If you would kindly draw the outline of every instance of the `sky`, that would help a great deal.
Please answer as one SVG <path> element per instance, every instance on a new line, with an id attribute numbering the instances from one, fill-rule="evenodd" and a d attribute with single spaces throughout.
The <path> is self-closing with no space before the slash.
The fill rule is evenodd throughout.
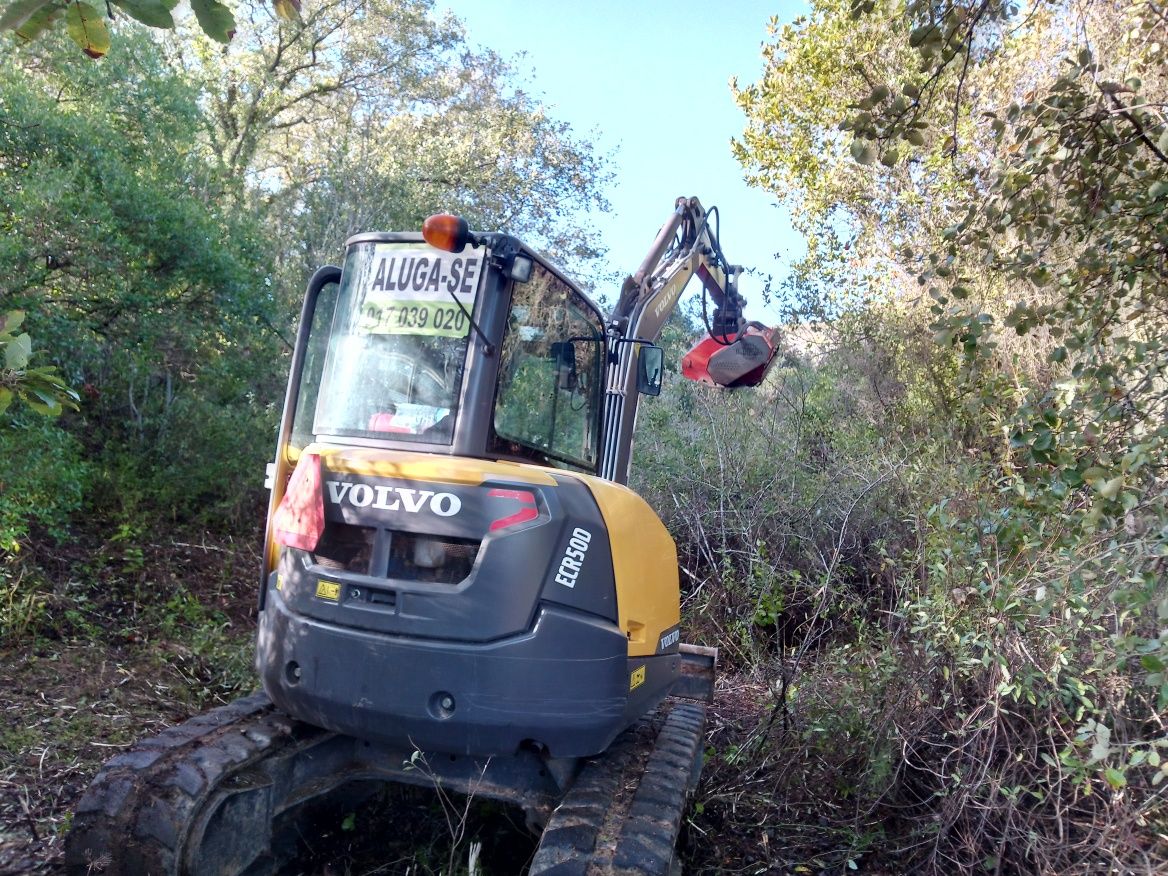
<path id="1" fill-rule="evenodd" d="M 496 50 L 526 79 L 525 89 L 543 102 L 551 116 L 569 123 L 579 137 L 592 137 L 599 150 L 611 154 L 615 181 L 608 191 L 612 212 L 594 217 L 608 250 L 609 268 L 624 275 L 635 272 L 678 196 L 697 196 L 705 208 L 719 207 L 722 249 L 730 262 L 780 278 L 804 246 L 791 228 L 786 211 L 770 194 L 746 186 L 743 169 L 730 153 L 730 140 L 743 132 L 746 118 L 733 101 L 728 82 L 735 74 L 742 86 L 758 81 L 763 69 L 761 50 L 771 15 L 787 22 L 806 8 L 794 0 L 672 0 L 592 0 L 588 2 L 537 2 L 533 0 L 460 0 L 443 5 L 464 22 L 469 42 Z M 776 321 L 762 306 L 762 278 L 744 275 L 739 288 L 748 301 L 747 318 Z M 616 290 L 598 290 L 614 300 Z M 699 285 L 693 282 L 686 294 L 694 295 Z"/>

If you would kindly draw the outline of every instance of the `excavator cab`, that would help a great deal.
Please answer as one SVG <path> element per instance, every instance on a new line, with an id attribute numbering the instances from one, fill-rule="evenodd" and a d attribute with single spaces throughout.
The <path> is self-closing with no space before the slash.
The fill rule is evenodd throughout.
<path id="1" fill-rule="evenodd" d="M 674 544 L 652 510 L 630 490 L 598 475 L 606 451 L 602 426 L 611 343 L 602 313 L 580 290 L 535 252 L 507 234 L 472 234 L 456 216 L 431 219 L 419 234 L 365 234 L 349 239 L 343 269 L 322 274 L 316 286 L 338 285 L 331 314 L 305 313 L 301 326 L 326 336 L 319 362 L 296 361 L 285 416 L 293 425 L 301 405 L 314 406 L 309 432 L 285 431 L 277 460 L 256 663 L 268 697 L 292 716 L 356 738 L 468 756 L 510 756 L 527 747 L 558 758 L 594 755 L 669 693 L 680 671 L 678 582 Z M 616 344 L 624 354 L 643 355 L 652 344 Z M 312 335 L 299 340 L 298 351 L 314 348 Z"/>

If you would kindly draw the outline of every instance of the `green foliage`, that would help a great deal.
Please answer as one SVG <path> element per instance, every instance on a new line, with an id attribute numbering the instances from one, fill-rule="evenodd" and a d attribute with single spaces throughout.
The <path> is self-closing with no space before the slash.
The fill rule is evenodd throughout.
<path id="1" fill-rule="evenodd" d="M 99 68 L 51 53 L 59 68 L 34 75 L 9 65 L 0 68 L 0 101 L 21 124 L 0 128 L 0 222 L 6 233 L 0 256 L 4 269 L 0 294 L 36 314 L 38 338 L 55 354 L 59 371 L 84 390 L 79 425 L 109 489 L 102 511 L 148 511 L 135 498 L 143 494 L 171 514 L 190 515 L 250 505 L 258 487 L 240 474 L 260 467 L 273 425 L 272 399 L 279 396 L 279 346 L 262 321 L 270 300 L 254 218 L 229 209 L 219 196 L 230 184 L 215 176 L 186 141 L 200 114 L 196 93 L 166 70 L 155 46 L 139 37 L 132 61 L 110 59 Z M 124 108 L 114 83 L 150 90 L 152 99 Z M 202 473 L 225 474 L 231 470 L 209 497 Z M 86 102 L 61 113 L 59 100 L 80 101 Z"/>
<path id="2" fill-rule="evenodd" d="M 1166 708 L 1162 620 L 1167 614 L 1160 574 L 1168 519 L 1164 473 L 1167 329 L 1162 312 L 1168 158 L 1163 106 L 1168 87 L 1160 51 L 1168 41 L 1165 20 L 1151 4 L 1037 4 L 1024 15 L 1001 3 L 818 2 L 807 18 L 776 31 L 761 82 L 737 91 L 749 125 L 735 149 L 755 182 L 789 201 L 811 245 L 786 286 L 787 300 L 843 356 L 879 357 L 873 368 L 848 368 L 838 389 L 868 400 L 848 412 L 905 442 L 894 504 L 875 509 L 886 530 L 863 541 L 856 569 L 881 563 L 891 579 L 884 592 L 891 618 L 866 652 L 855 647 L 874 606 L 857 603 L 802 682 L 785 667 L 784 683 L 827 686 L 828 733 L 858 741 L 865 756 L 849 768 L 892 778 L 881 797 L 901 812 L 929 813 L 915 828 L 936 839 L 928 866 L 1064 872 L 1098 866 L 1127 869 L 1143 854 L 1115 825 L 1165 817 L 1152 789 L 1162 782 L 1159 745 Z M 875 684 L 859 691 L 830 664 L 859 654 L 901 671 L 869 675 Z M 1063 838 L 1067 819 L 1091 841 L 1073 851 Z M 881 806 L 854 781 L 850 793 Z"/>
<path id="3" fill-rule="evenodd" d="M 80 507 L 90 468 L 81 458 L 81 444 L 58 424 L 35 420 L 16 419 L 6 423 L 0 430 L 0 556 L 17 551 L 34 527 L 39 527 L 56 537 L 63 537 L 70 515 Z"/>

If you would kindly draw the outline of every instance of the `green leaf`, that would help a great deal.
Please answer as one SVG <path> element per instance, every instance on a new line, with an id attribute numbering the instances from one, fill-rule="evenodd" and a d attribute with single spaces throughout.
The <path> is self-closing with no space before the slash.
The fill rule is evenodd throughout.
<path id="1" fill-rule="evenodd" d="M 852 142 L 850 151 L 853 158 L 859 163 L 863 165 L 870 165 L 875 159 L 875 150 L 865 141 L 857 139 Z"/>
<path id="2" fill-rule="evenodd" d="M 1114 768 L 1107 768 L 1104 773 L 1105 779 L 1112 789 L 1117 790 L 1121 789 L 1127 785 L 1127 779 L 1123 772 Z"/>
<path id="3" fill-rule="evenodd" d="M 15 30 L 15 34 L 19 41 L 25 43 L 30 42 L 50 27 L 59 15 L 63 8 L 61 4 L 55 2 L 43 7 Z"/>
<path id="4" fill-rule="evenodd" d="M 34 385 L 27 388 L 27 392 L 22 393 L 27 401 L 29 391 L 38 398 L 44 404 L 50 406 L 59 406 L 60 403 L 55 394 L 50 390 L 47 391 Z"/>
<path id="5" fill-rule="evenodd" d="M 1104 499 L 1112 500 L 1116 499 L 1123 485 L 1123 475 L 1121 474 L 1111 479 L 1091 484 Z"/>
<path id="6" fill-rule="evenodd" d="M 1050 282 L 1051 276 L 1051 272 L 1047 267 L 1042 267 L 1033 271 L 1030 275 L 1031 281 L 1036 285 L 1041 287 L 1046 285 Z"/>
<path id="7" fill-rule="evenodd" d="M 1140 662 L 1144 669 L 1150 672 L 1163 672 L 1166 667 L 1164 663 L 1158 656 L 1151 654 L 1147 654 L 1140 657 Z"/>
<path id="8" fill-rule="evenodd" d="M 54 417 L 58 416 L 62 413 L 63 409 L 62 405 L 54 399 L 35 399 L 26 395 L 22 394 L 22 398 L 25 404 L 32 410 L 37 413 L 47 416 Z"/>
<path id="9" fill-rule="evenodd" d="M 74 0 L 66 9 L 66 30 L 75 43 L 91 58 L 100 58 L 109 52 L 110 38 L 108 29 L 101 13 L 90 4 Z"/>
<path id="10" fill-rule="evenodd" d="M 1110 472 L 1102 467 L 1092 466 L 1085 470 L 1081 476 L 1082 481 L 1096 489 L 1106 480 Z"/>
<path id="11" fill-rule="evenodd" d="M 230 42 L 235 32 L 235 20 L 230 10 L 224 5 L 216 0 L 191 0 L 191 7 L 202 30 L 210 37 L 218 42 L 226 44 Z"/>
<path id="12" fill-rule="evenodd" d="M 170 29 L 174 28 L 174 20 L 167 5 L 160 0 L 112 0 L 115 4 L 136 20 L 151 27 Z"/>
<path id="13" fill-rule="evenodd" d="M 1106 758 L 1110 755 L 1111 747 L 1110 742 L 1111 736 L 1111 732 L 1109 727 L 1103 724 L 1096 724 L 1094 730 L 1094 740 L 1091 748 L 1090 757 L 1091 762 L 1097 762 Z"/>
<path id="14" fill-rule="evenodd" d="M 5 387 L 0 387 L 0 414 L 4 413 L 10 405 L 14 396 L 12 390 Z"/>
<path id="15" fill-rule="evenodd" d="M 10 333 L 16 330 L 23 322 L 26 315 L 24 311 L 14 310 L 6 313 L 0 316 L 0 333 Z"/>
<path id="16" fill-rule="evenodd" d="M 935 29 L 935 26 L 931 24 L 923 25 L 916 28 L 910 33 L 909 42 L 911 47 L 918 47 L 930 36 Z"/>
<path id="17" fill-rule="evenodd" d="M 19 371 L 26 367 L 31 355 L 31 337 L 26 333 L 21 333 L 6 344 L 4 349 L 5 359 L 5 367 L 10 370 Z"/>
<path id="18" fill-rule="evenodd" d="M 1031 314 L 1030 308 L 1025 305 L 1017 305 L 1007 314 L 1003 320 L 1003 324 L 1007 327 L 1017 328 L 1026 324 L 1028 318 Z M 1024 333 L 1024 330 L 1018 333 Z"/>
<path id="19" fill-rule="evenodd" d="M 0 15 L 0 30 L 17 30 L 36 13 L 51 2 L 51 0 L 12 0 Z"/>
<path id="20" fill-rule="evenodd" d="M 1149 197 L 1154 200 L 1159 198 L 1168 192 L 1168 181 L 1162 180 L 1158 180 L 1149 187 L 1148 192 Z"/>

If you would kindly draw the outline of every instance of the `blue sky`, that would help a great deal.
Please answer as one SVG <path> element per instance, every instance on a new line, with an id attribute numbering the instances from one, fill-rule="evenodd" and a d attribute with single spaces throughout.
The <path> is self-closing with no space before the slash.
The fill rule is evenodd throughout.
<path id="1" fill-rule="evenodd" d="M 787 22 L 806 8 L 793 0 L 713 0 L 552 2 L 529 0 L 461 0 L 444 5 L 465 23 L 470 41 L 493 49 L 509 59 L 555 118 L 568 122 L 581 137 L 594 132 L 599 149 L 613 154 L 614 183 L 608 193 L 613 212 L 598 218 L 612 269 L 626 275 L 635 271 L 678 195 L 697 195 L 705 207 L 720 207 L 722 246 L 729 260 L 779 277 L 804 248 L 792 230 L 785 211 L 772 196 L 746 186 L 742 169 L 730 153 L 730 140 L 742 132 L 746 120 L 733 101 L 727 81 L 735 74 L 743 86 L 757 80 L 762 72 L 761 45 L 768 39 L 767 22 L 774 15 Z M 744 276 L 740 289 L 749 301 L 748 317 L 774 321 L 762 308 L 762 280 Z"/>

